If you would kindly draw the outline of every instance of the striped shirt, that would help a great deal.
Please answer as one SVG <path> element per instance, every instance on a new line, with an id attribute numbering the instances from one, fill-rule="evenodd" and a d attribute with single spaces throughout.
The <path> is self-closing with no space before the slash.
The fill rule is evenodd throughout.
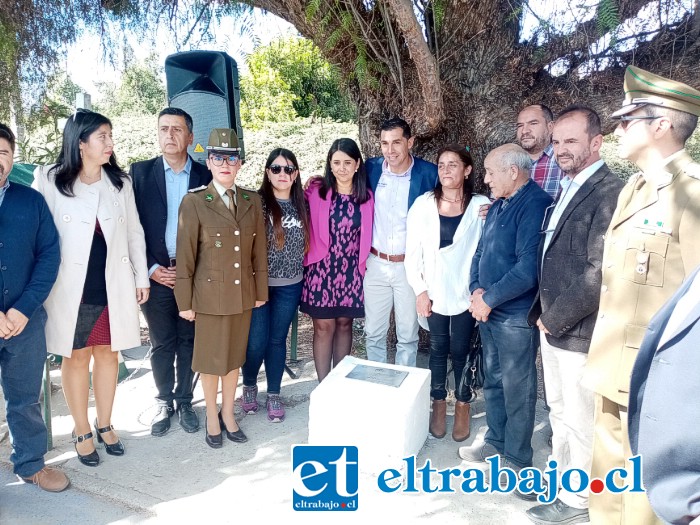
<path id="1" fill-rule="evenodd" d="M 539 159 L 533 162 L 531 169 L 530 176 L 537 184 L 555 200 L 556 200 L 561 188 L 559 183 L 563 174 L 556 162 L 554 157 L 552 144 L 550 144 L 543 152 Z"/>

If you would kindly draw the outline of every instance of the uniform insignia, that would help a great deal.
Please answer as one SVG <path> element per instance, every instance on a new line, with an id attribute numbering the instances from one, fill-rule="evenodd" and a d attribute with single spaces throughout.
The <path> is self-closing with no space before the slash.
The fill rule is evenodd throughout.
<path id="1" fill-rule="evenodd" d="M 207 194 L 205 197 L 205 199 L 208 203 L 209 202 L 213 201 L 213 196 L 211 194 Z"/>
<path id="2" fill-rule="evenodd" d="M 243 199 L 248 200 L 246 201 L 250 200 L 250 198 L 248 194 L 244 193 L 242 193 L 242 195 Z"/>
<path id="3" fill-rule="evenodd" d="M 221 248 L 222 246 L 222 241 L 217 240 L 216 242 L 215 240 L 215 244 L 214 242 L 216 248 Z"/>
<path id="4" fill-rule="evenodd" d="M 204 189 L 206 189 L 207 186 L 206 185 L 202 185 L 202 186 L 195 188 L 187 190 L 189 191 L 187 192 L 192 193 L 200 191 Z"/>

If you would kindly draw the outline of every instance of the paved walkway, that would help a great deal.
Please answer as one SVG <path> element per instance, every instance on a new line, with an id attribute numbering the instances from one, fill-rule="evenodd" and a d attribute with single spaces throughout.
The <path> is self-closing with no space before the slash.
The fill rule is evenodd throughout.
<path id="1" fill-rule="evenodd" d="M 250 439 L 247 444 L 236 444 L 225 440 L 223 449 L 213 450 L 204 443 L 204 430 L 191 434 L 184 433 L 174 417 L 170 432 L 165 437 L 155 438 L 150 435 L 150 420 L 155 411 L 154 399 L 155 391 L 149 360 L 144 360 L 147 348 L 139 348 L 125 353 L 126 365 L 134 375 L 118 387 L 113 420 L 127 449 L 125 457 L 110 457 L 98 446 L 102 462 L 98 468 L 85 467 L 78 462 L 70 437 L 72 424 L 60 389 L 52 395 L 54 448 L 48 455 L 48 462 L 62 467 L 72 481 L 72 489 L 60 494 L 47 494 L 35 487 L 18 482 L 12 473 L 4 414 L 0 414 L 0 520 L 3 525 L 40 525 L 194 523 L 267 523 L 269 518 L 288 523 L 357 523 L 359 519 L 385 519 L 384 523 L 425 523 L 427 519 L 441 523 L 458 523 L 462 525 L 521 524 L 529 523 L 522 513 L 531 505 L 511 495 L 467 495 L 459 493 L 381 493 L 374 478 L 363 474 L 360 479 L 359 508 L 356 512 L 297 512 L 292 509 L 291 466 L 291 445 L 307 442 L 309 394 L 317 384 L 312 361 L 303 361 L 292 367 L 300 377 L 294 381 L 285 375 L 282 390 L 288 417 L 282 425 L 267 422 L 264 406 L 255 416 L 239 415 L 238 421 Z M 429 437 L 418 458 L 418 466 L 429 458 L 436 468 L 466 468 L 457 455 L 458 444 L 450 439 L 452 407 L 448 407 L 448 434 L 442 441 Z M 545 416 L 540 402 L 533 445 L 536 451 L 535 466 L 544 466 L 547 450 Z M 485 421 L 481 397 L 472 407 L 472 436 L 462 446 L 483 437 Z M 199 386 L 195 392 L 195 408 L 204 421 L 204 403 Z M 379 401 L 367 410 L 392 410 Z M 52 371 L 52 383 L 60 386 L 60 372 Z M 427 367 L 427 356 L 420 354 L 420 366 Z M 340 411 L 343 402 L 352 403 L 352 399 L 338 401 Z M 258 401 L 265 401 L 262 390 Z"/>

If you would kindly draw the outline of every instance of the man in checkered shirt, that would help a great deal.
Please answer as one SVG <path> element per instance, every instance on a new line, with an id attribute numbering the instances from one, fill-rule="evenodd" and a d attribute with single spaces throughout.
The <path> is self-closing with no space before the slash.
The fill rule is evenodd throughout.
<path id="1" fill-rule="evenodd" d="M 516 141 L 529 155 L 533 162 L 530 177 L 555 200 L 560 192 L 560 181 L 562 173 L 555 161 L 551 141 L 553 122 L 553 113 L 548 107 L 542 104 L 537 104 L 523 108 L 517 117 L 516 134 Z"/>

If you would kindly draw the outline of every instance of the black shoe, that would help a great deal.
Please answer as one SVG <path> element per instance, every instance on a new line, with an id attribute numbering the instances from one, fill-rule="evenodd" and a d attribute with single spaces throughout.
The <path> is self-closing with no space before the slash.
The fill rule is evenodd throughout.
<path id="1" fill-rule="evenodd" d="M 540 525 L 570 525 L 580 523 L 584 523 L 589 521 L 589 514 L 587 509 L 578 509 L 567 505 L 557 498 L 552 504 L 536 506 L 526 511 L 527 517 L 534 523 Z"/>
<path id="2" fill-rule="evenodd" d="M 101 436 L 101 434 L 112 431 L 114 426 L 110 425 L 102 428 L 98 428 L 97 418 L 94 421 L 94 427 L 96 431 L 98 443 L 103 443 L 105 450 L 109 455 L 118 456 L 122 456 L 125 452 L 125 448 L 120 440 L 113 444 L 109 444 L 105 442 Z"/>
<path id="3" fill-rule="evenodd" d="M 239 443 L 243 443 L 248 441 L 247 437 L 239 427 L 239 430 L 232 432 L 228 431 L 220 411 L 219 413 L 219 420 L 221 428 L 225 431 L 227 439 L 231 441 Z"/>
<path id="4" fill-rule="evenodd" d="M 73 441 L 79 461 L 86 466 L 95 467 L 99 465 L 100 459 L 98 454 L 96 450 L 86 455 L 82 455 L 78 452 L 77 447 L 77 443 L 82 443 L 83 441 L 90 440 L 94 437 L 91 431 L 83 435 L 76 437 L 74 430 L 72 433 Z"/>
<path id="5" fill-rule="evenodd" d="M 190 402 L 178 404 L 177 411 L 179 422 L 182 427 L 186 432 L 191 433 L 197 432 L 199 428 L 199 422 L 198 417 Z"/>
<path id="6" fill-rule="evenodd" d="M 161 405 L 158 412 L 153 419 L 151 425 L 151 434 L 154 436 L 164 436 L 170 428 L 170 417 L 172 417 L 174 410 L 172 406 L 168 405 Z"/>
<path id="7" fill-rule="evenodd" d="M 222 437 L 222 432 L 217 433 L 219 434 L 212 435 L 208 433 L 208 428 L 206 425 L 206 418 L 205 421 L 205 441 L 210 447 L 215 449 L 222 448 L 223 444 Z"/>

